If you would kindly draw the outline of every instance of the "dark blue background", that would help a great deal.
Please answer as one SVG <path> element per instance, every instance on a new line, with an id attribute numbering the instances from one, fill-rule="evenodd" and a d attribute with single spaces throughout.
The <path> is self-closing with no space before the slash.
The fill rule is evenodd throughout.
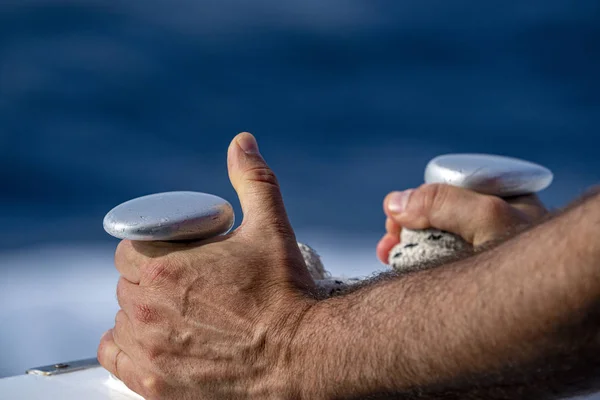
<path id="1" fill-rule="evenodd" d="M 230 139 L 241 129 L 255 132 L 264 154 L 279 175 L 294 226 L 373 232 L 382 230 L 381 198 L 390 190 L 419 184 L 426 161 L 439 153 L 473 151 L 513 155 L 546 164 L 556 172 L 556 185 L 543 196 L 552 206 L 561 205 L 600 177 L 597 151 L 600 116 L 600 3 L 594 0 L 486 1 L 255 1 L 148 0 L 131 2 L 11 0 L 0 3 L 0 227 L 0 248 L 22 247 L 41 242 L 104 239 L 100 221 L 107 209 L 131 197 L 158 191 L 185 189 L 212 192 L 237 202 L 226 177 L 225 152 Z"/>

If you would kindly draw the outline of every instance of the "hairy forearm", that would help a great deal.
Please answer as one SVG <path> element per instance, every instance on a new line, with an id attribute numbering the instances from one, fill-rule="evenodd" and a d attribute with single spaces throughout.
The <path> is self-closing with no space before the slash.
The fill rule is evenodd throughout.
<path id="1" fill-rule="evenodd" d="M 577 206 L 487 251 L 436 269 L 410 274 L 374 284 L 352 293 L 317 303 L 306 317 L 295 341 L 297 358 L 305 362 L 297 369 L 302 385 L 298 390 L 304 398 L 322 398 L 440 398 L 486 398 L 548 398 L 557 393 L 563 395 L 577 387 L 590 386 L 598 366 L 590 354 L 599 349 L 597 338 L 600 314 L 600 197 L 594 195 Z"/>

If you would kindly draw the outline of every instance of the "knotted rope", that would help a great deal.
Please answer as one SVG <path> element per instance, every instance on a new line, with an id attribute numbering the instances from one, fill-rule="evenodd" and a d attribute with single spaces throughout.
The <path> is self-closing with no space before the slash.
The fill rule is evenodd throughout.
<path id="1" fill-rule="evenodd" d="M 395 271 L 402 274 L 427 269 L 439 265 L 439 261 L 460 253 L 473 253 L 473 247 L 458 236 L 451 233 L 435 229 L 416 230 L 402 229 L 400 236 L 400 243 L 390 250 L 388 265 Z M 360 278 L 334 278 L 325 268 L 317 252 L 306 244 L 298 243 L 301 252 L 308 270 L 315 282 L 321 296 L 328 297 L 345 291 L 365 280 Z"/>

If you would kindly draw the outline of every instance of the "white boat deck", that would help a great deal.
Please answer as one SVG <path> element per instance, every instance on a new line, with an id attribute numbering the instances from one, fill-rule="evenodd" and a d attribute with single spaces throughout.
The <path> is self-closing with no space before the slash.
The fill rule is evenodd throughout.
<path id="1" fill-rule="evenodd" d="M 34 375 L 24 375 L 2 379 L 0 381 L 0 400 L 39 400 L 52 399 L 75 400 L 138 400 L 142 398 L 134 394 L 128 394 L 109 380 L 109 373 L 101 367 L 95 367 L 89 369 L 52 376 Z"/>
<path id="2" fill-rule="evenodd" d="M 51 399 L 74 400 L 143 400 L 141 397 L 130 391 L 121 383 L 111 378 L 108 372 L 101 367 L 97 366 L 88 369 L 51 376 L 36 375 L 30 374 L 0 379 L 0 400 L 42 400 Z M 600 393 L 592 396 L 582 397 L 573 400 L 600 400 Z"/>

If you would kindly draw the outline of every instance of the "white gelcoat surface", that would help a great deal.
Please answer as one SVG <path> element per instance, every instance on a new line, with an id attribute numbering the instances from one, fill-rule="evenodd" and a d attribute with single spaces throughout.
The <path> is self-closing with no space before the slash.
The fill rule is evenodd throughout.
<path id="1" fill-rule="evenodd" d="M 134 393 L 129 394 L 120 386 L 110 381 L 108 372 L 99 366 L 91 369 L 49 377 L 29 375 L 0 379 L 0 400 L 45 400 L 50 399 L 73 400 L 138 400 L 142 398 Z M 578 397 L 572 400 L 600 400 L 600 394 L 590 396 Z"/>
<path id="2" fill-rule="evenodd" d="M 48 399 L 75 400 L 138 400 L 142 397 L 135 395 L 128 395 L 123 391 L 115 389 L 109 382 L 109 373 L 101 367 L 96 367 L 90 369 L 48 377 L 36 375 L 24 375 L 0 380 L 0 400 L 44 400 Z"/>

